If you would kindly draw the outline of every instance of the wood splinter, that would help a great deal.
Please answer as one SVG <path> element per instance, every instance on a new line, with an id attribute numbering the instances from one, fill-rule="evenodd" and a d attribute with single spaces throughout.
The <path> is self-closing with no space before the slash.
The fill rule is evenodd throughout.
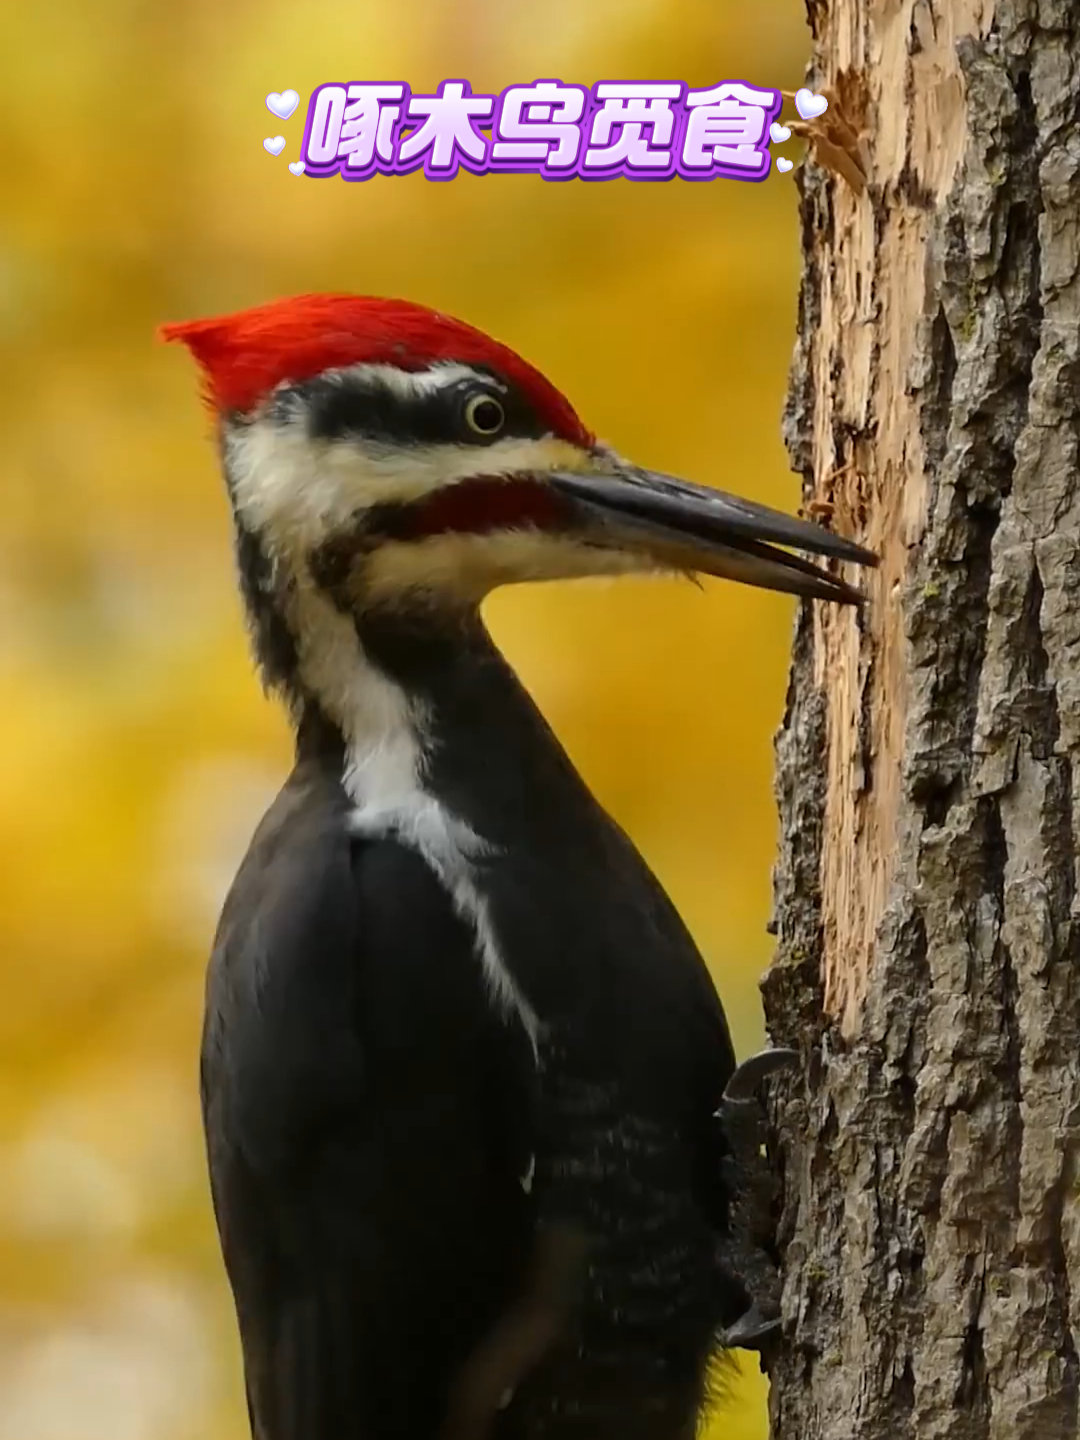
<path id="1" fill-rule="evenodd" d="M 807 140 L 814 161 L 833 174 L 843 179 L 858 193 L 863 193 L 867 186 L 870 167 L 865 148 L 858 134 L 842 113 L 835 92 L 823 86 L 817 93 L 825 97 L 830 104 L 823 115 L 813 120 L 793 119 L 783 122 L 794 136 Z M 784 100 L 794 102 L 795 92 L 780 91 Z"/>

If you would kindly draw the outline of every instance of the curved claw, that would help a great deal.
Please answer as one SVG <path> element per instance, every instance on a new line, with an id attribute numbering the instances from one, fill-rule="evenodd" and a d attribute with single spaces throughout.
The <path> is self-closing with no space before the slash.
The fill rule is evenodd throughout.
<path id="1" fill-rule="evenodd" d="M 731 1075 L 723 1095 L 724 1101 L 746 1101 L 754 1099 L 760 1084 L 771 1074 L 795 1064 L 799 1058 L 799 1051 L 785 1048 L 770 1048 L 761 1051 L 742 1062 Z"/>
<path id="2" fill-rule="evenodd" d="M 771 1318 L 764 1315 L 755 1304 L 725 1331 L 722 1338 L 723 1346 L 730 1348 L 755 1349 L 764 1341 L 777 1335 L 782 1327 L 782 1320 L 778 1317 Z"/>

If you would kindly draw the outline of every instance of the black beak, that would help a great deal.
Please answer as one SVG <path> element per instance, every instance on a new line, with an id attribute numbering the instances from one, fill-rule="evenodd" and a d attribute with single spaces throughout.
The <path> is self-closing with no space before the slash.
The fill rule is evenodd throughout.
<path id="1" fill-rule="evenodd" d="M 865 566 L 877 566 L 877 555 L 812 523 L 722 492 L 657 473 L 622 465 L 611 473 L 556 472 L 545 477 L 558 492 L 574 502 L 584 541 L 601 547 L 637 551 L 665 568 L 731 579 L 745 584 L 815 599 L 859 605 L 865 599 L 861 592 L 834 575 L 782 547 Z"/>

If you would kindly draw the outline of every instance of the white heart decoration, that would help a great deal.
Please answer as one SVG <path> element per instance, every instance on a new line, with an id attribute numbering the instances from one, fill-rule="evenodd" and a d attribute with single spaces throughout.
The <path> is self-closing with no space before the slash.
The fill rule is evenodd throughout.
<path id="1" fill-rule="evenodd" d="M 805 120 L 810 120 L 820 117 L 828 108 L 829 103 L 826 97 L 814 93 L 804 86 L 798 90 L 795 97 L 795 106 L 801 118 Z"/>
<path id="2" fill-rule="evenodd" d="M 299 103 L 299 96 L 297 92 L 291 89 L 284 92 L 270 92 L 266 97 L 265 103 L 268 109 L 279 118 L 284 120 L 289 118 L 295 111 Z"/>
<path id="3" fill-rule="evenodd" d="M 773 122 L 770 127 L 770 136 L 773 143 L 778 144 L 782 144 L 790 138 L 792 133 L 789 127 L 783 125 L 777 122 Z"/>
<path id="4" fill-rule="evenodd" d="M 776 161 L 777 170 L 784 174 L 793 168 L 793 162 L 783 157 L 778 157 Z"/>
<path id="5" fill-rule="evenodd" d="M 299 161 L 289 163 L 288 168 L 291 173 L 296 176 L 302 175 L 306 168 L 305 162 Z"/>
<path id="6" fill-rule="evenodd" d="M 263 142 L 263 146 L 271 155 L 276 156 L 280 154 L 284 148 L 286 143 L 284 137 L 280 135 L 272 138 L 265 138 Z"/>

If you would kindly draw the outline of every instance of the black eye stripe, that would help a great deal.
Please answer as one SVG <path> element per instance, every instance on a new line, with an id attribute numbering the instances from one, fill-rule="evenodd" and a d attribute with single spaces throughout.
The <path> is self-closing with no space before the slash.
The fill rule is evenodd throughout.
<path id="1" fill-rule="evenodd" d="M 282 418 L 299 410 L 306 415 L 311 438 L 330 440 L 354 438 L 400 447 L 443 443 L 485 445 L 501 438 L 540 438 L 548 432 L 521 396 L 499 379 L 470 379 L 442 387 L 426 395 L 403 396 L 382 381 L 347 377 L 339 378 L 319 377 L 282 393 L 274 410 Z M 471 400 L 474 414 L 488 398 L 502 410 L 502 423 L 489 432 L 469 424 L 465 411 Z"/>

